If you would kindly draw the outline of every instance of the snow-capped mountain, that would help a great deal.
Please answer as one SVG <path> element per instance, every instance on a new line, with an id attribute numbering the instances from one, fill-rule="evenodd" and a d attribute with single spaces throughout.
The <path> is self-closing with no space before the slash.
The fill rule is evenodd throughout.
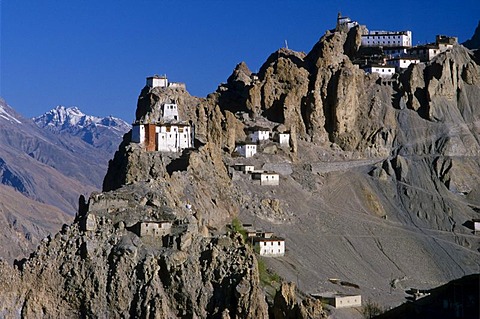
<path id="1" fill-rule="evenodd" d="M 93 126 L 107 126 L 112 128 L 115 130 L 125 132 L 130 129 L 130 125 L 121 119 L 112 116 L 104 117 L 103 118 L 85 114 L 77 107 L 73 106 L 73 107 L 58 106 L 53 109 L 40 116 L 33 118 L 33 121 L 40 127 L 48 127 L 56 131 L 67 129 L 67 128 L 80 129 Z"/>
<path id="2" fill-rule="evenodd" d="M 115 151 L 123 135 L 130 129 L 130 125 L 121 119 L 112 116 L 104 117 L 98 117 L 85 114 L 77 107 L 70 107 L 58 106 L 40 116 L 32 118 L 39 127 L 61 135 L 74 136 L 95 147 L 104 149 L 111 153 Z"/>
<path id="3" fill-rule="evenodd" d="M 37 118 L 33 121 L 20 115 L 0 97 L 0 244 L 16 238 L 8 247 L 0 250 L 0 258 L 16 258 L 23 252 L 28 251 L 37 245 L 39 240 L 47 234 L 58 230 L 62 223 L 72 218 L 78 208 L 78 199 L 81 194 L 89 195 L 93 191 L 100 190 L 108 163 L 121 142 L 124 134 L 131 127 L 122 120 L 112 117 L 100 118 L 83 114 L 78 108 L 58 107 Z"/>
<path id="4" fill-rule="evenodd" d="M 17 118 L 18 116 L 7 104 L 4 99 L 0 98 L 0 118 L 1 118 L 12 123 L 21 124 L 21 121 Z"/>

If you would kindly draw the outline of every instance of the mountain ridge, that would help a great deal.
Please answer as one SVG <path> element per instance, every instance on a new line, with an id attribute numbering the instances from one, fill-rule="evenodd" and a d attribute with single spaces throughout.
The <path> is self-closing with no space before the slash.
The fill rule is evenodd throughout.
<path id="1" fill-rule="evenodd" d="M 126 130 L 123 120 L 111 134 L 107 127 L 102 127 L 100 131 L 94 127 L 95 131 L 91 131 L 93 135 L 102 133 L 109 140 L 105 143 L 90 144 L 80 138 L 91 128 L 90 124 L 75 131 L 71 125 L 69 131 L 60 129 L 56 132 L 38 126 L 31 120 L 21 116 L 2 99 L 0 105 L 0 183 L 15 190 L 31 200 L 38 203 L 39 218 L 44 220 L 37 227 L 25 218 L 32 206 L 19 200 L 17 205 L 11 207 L 8 212 L 16 216 L 18 221 L 17 226 L 26 234 L 35 233 L 31 240 L 27 240 L 23 245 L 32 250 L 41 238 L 39 234 L 46 234 L 53 232 L 59 225 L 56 215 L 59 208 L 63 213 L 62 222 L 71 221 L 78 208 L 78 199 L 81 194 L 87 195 L 100 188 L 108 161 L 113 154 L 112 145 L 119 143 L 123 136 L 122 130 Z M 11 250 L 6 251 L 4 257 L 9 259 L 21 252 L 26 252 L 24 248 L 19 251 L 17 246 L 10 246 Z M 21 221 L 26 221 L 27 225 L 21 225 Z M 12 196 L 5 193 L 1 194 L 5 196 Z M 94 120 L 99 119 L 95 117 L 89 117 Z M 47 225 L 50 219 L 52 224 Z M 21 196 L 17 194 L 15 198 Z"/>

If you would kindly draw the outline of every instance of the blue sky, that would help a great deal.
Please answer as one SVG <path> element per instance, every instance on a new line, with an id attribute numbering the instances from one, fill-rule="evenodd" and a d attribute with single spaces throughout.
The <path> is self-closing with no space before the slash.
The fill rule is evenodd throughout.
<path id="1" fill-rule="evenodd" d="M 457 35 L 462 42 L 471 37 L 480 19 L 480 6 L 478 0 L 452 1 L 394 1 L 249 1 L 241 1 L 105 0 L 21 0 L 0 0 L 0 95 L 21 114 L 28 117 L 39 115 L 58 105 L 75 106 L 92 115 L 112 115 L 133 121 L 138 95 L 145 83 L 145 77 L 154 74 L 167 74 L 171 81 L 185 82 L 191 95 L 205 96 L 226 80 L 237 63 L 244 61 L 256 72 L 271 53 L 283 46 L 286 39 L 291 49 L 308 52 L 326 30 L 334 27 L 338 10 L 372 29 L 397 30 L 412 30 L 414 43 L 433 41 L 436 34 Z"/>

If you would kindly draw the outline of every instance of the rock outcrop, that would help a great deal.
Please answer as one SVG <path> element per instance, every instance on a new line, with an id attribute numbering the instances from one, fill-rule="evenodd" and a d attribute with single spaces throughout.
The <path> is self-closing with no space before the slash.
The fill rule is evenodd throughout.
<path id="1" fill-rule="evenodd" d="M 44 239 L 38 249 L 27 259 L 17 261 L 15 270 L 3 263 L 0 267 L 0 278 L 7 284 L 1 287 L 2 314 L 7 317 L 140 317 L 169 318 L 187 317 L 210 318 L 266 318 L 267 306 L 258 282 L 258 270 L 255 256 L 238 235 L 211 236 L 200 232 L 198 221 L 187 207 L 171 211 L 171 199 L 157 192 L 163 185 L 138 182 L 113 193 L 93 194 L 87 203 L 82 203 L 76 223 L 65 227 L 54 237 Z M 143 221 L 148 222 L 153 220 L 169 221 L 172 225 L 171 231 L 159 237 L 150 235 L 140 236 L 135 224 Z"/>
<path id="2" fill-rule="evenodd" d="M 309 298 L 303 300 L 299 302 L 296 293 L 296 286 L 292 283 L 283 283 L 280 288 L 276 293 L 274 303 L 275 305 L 272 310 L 274 319 L 297 319 L 320 318 L 327 318 L 327 314 L 323 309 L 321 301 L 317 299 Z"/>

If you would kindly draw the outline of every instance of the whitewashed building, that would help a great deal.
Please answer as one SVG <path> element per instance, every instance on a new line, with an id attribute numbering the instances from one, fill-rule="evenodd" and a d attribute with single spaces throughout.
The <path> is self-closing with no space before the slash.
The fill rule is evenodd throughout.
<path id="1" fill-rule="evenodd" d="M 165 123 L 163 124 L 158 124 L 156 128 L 157 144 L 157 150 L 165 152 L 178 152 L 184 149 L 191 148 L 193 139 L 192 135 L 192 131 L 190 125 L 186 124 L 178 123 Z"/>
<path id="2" fill-rule="evenodd" d="M 407 51 L 408 47 L 385 47 L 383 48 L 383 52 L 387 57 L 394 58 L 402 57 L 406 55 L 407 55 Z"/>
<path id="3" fill-rule="evenodd" d="M 274 172 L 252 172 L 252 179 L 255 180 L 260 180 L 260 185 L 265 185 L 275 186 L 279 185 L 279 174 Z"/>
<path id="4" fill-rule="evenodd" d="M 336 294 L 327 294 L 325 295 L 321 295 L 320 298 L 323 301 L 336 308 L 346 308 L 361 307 L 361 295 Z"/>
<path id="5" fill-rule="evenodd" d="M 185 149 L 193 147 L 194 135 L 193 127 L 186 123 L 179 121 L 179 115 L 177 103 L 164 103 L 161 107 L 161 117 L 160 121 L 154 124 L 148 123 L 134 123 L 132 126 L 132 130 L 131 141 L 135 143 L 139 143 L 143 144 L 147 151 L 179 152 Z"/>
<path id="6" fill-rule="evenodd" d="M 257 253 L 262 256 L 271 257 L 279 257 L 285 255 L 285 239 L 278 237 L 262 238 L 264 237 L 256 237 L 253 239 L 254 243 L 254 248 Z"/>
<path id="7" fill-rule="evenodd" d="M 168 221 L 142 221 L 135 224 L 133 229 L 136 234 L 141 237 L 148 236 L 157 237 L 166 235 L 171 233 L 172 223 Z"/>
<path id="8" fill-rule="evenodd" d="M 242 156 L 246 158 L 248 158 L 254 156 L 257 152 L 257 145 L 252 143 L 244 143 L 236 146 L 236 152 L 237 152 Z"/>
<path id="9" fill-rule="evenodd" d="M 285 146 L 289 146 L 290 144 L 290 134 L 288 133 L 276 133 L 274 137 L 274 141 L 278 142 L 280 145 Z"/>
<path id="10" fill-rule="evenodd" d="M 433 44 L 430 44 L 426 45 L 418 46 L 408 49 L 408 55 L 417 58 L 421 61 L 424 62 L 430 61 L 430 60 L 441 52 L 440 48 L 437 45 Z"/>
<path id="11" fill-rule="evenodd" d="M 176 103 L 164 103 L 162 106 L 162 119 L 165 121 L 178 121 L 179 118 L 178 107 Z"/>
<path id="12" fill-rule="evenodd" d="M 155 76 L 147 77 L 146 80 L 146 85 L 149 87 L 153 88 L 157 87 L 168 88 L 166 87 L 173 88 L 181 88 L 186 89 L 186 85 L 185 83 L 177 82 L 169 82 L 169 81 L 166 75 L 158 76 L 160 75 L 153 75 Z"/>
<path id="13" fill-rule="evenodd" d="M 473 224 L 473 228 L 475 233 L 480 232 L 480 219 L 474 219 L 472 220 Z"/>
<path id="14" fill-rule="evenodd" d="M 456 37 L 452 37 L 441 35 L 437 35 L 435 43 L 428 44 L 411 48 L 407 51 L 410 56 L 415 57 L 419 59 L 423 62 L 427 62 L 433 58 L 437 55 L 451 48 L 458 43 L 458 39 Z"/>
<path id="15" fill-rule="evenodd" d="M 168 82 L 168 87 L 171 88 L 181 88 L 186 89 L 186 84 L 181 82 L 170 82 L 169 84 Z"/>
<path id="16" fill-rule="evenodd" d="M 411 64 L 416 64 L 420 63 L 420 59 L 415 57 L 398 57 L 391 59 L 387 60 L 388 65 L 395 67 L 396 71 L 399 71 L 403 69 L 407 69 Z"/>
<path id="17" fill-rule="evenodd" d="M 270 138 L 270 130 L 267 128 L 255 127 L 248 130 L 250 131 L 249 136 L 252 142 L 256 143 L 262 141 L 269 140 Z"/>
<path id="18" fill-rule="evenodd" d="M 132 125 L 132 132 L 131 141 L 135 143 L 143 143 L 145 140 L 145 134 L 146 136 L 145 129 L 145 124 L 135 123 L 133 124 Z"/>
<path id="19" fill-rule="evenodd" d="M 341 31 L 348 32 L 350 29 L 359 25 L 357 21 L 354 21 L 350 19 L 350 18 L 346 16 L 342 16 L 340 12 L 339 12 L 337 16 L 337 20 L 336 29 L 337 31 Z"/>
<path id="20" fill-rule="evenodd" d="M 132 136 L 131 141 L 135 143 L 139 143 L 144 145 L 147 151 L 179 152 L 185 149 L 193 147 L 193 131 L 190 125 L 183 123 L 172 123 L 146 124 L 134 123 L 132 126 Z"/>
<path id="21" fill-rule="evenodd" d="M 395 75 L 395 67 L 387 65 L 368 65 L 364 67 L 363 68 L 366 73 L 374 73 L 378 74 L 382 77 L 386 78 L 391 77 L 394 73 Z"/>
<path id="22" fill-rule="evenodd" d="M 387 47 L 412 47 L 412 35 L 411 31 L 370 31 L 369 33 L 362 35 L 361 45 L 365 47 L 380 47 L 378 46 Z"/>
<path id="23" fill-rule="evenodd" d="M 132 131 L 131 142 L 143 144 L 147 151 L 153 151 L 157 150 L 156 139 L 156 125 L 148 123 L 147 124 L 135 123 L 132 126 Z"/>
<path id="24" fill-rule="evenodd" d="M 146 85 L 153 88 L 156 87 L 164 87 L 164 88 L 168 87 L 169 83 L 168 84 L 168 79 L 166 75 L 161 76 L 157 75 L 153 75 L 155 76 L 147 77 L 146 80 Z"/>
<path id="25" fill-rule="evenodd" d="M 250 173 L 254 171 L 254 165 L 239 164 L 235 164 L 234 167 L 235 170 L 240 171 L 244 173 Z"/>
<path id="26" fill-rule="evenodd" d="M 436 44 L 442 52 L 446 50 L 451 49 L 454 45 L 458 44 L 458 38 L 444 35 L 436 35 Z"/>

